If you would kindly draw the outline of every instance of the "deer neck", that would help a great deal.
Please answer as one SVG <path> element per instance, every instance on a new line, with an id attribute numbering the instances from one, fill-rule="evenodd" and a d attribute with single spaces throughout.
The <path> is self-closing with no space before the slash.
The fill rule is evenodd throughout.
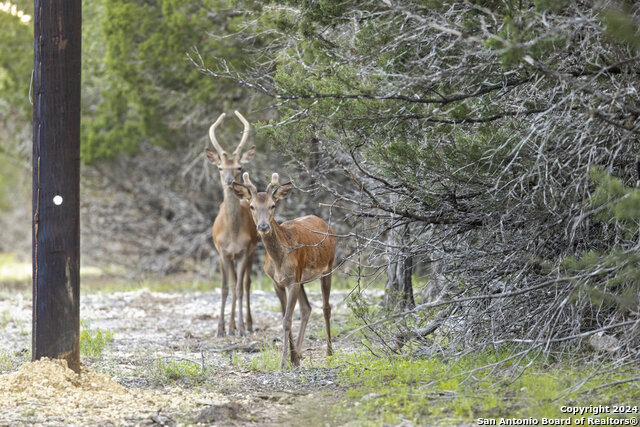
<path id="1" fill-rule="evenodd" d="M 236 197 L 232 190 L 225 186 L 223 196 L 224 194 L 224 199 L 223 210 L 227 224 L 240 224 L 239 220 L 241 217 L 243 208 L 241 200 Z"/>
<path id="2" fill-rule="evenodd" d="M 261 234 L 264 246 L 267 252 L 276 265 L 280 266 L 283 262 L 286 256 L 290 252 L 288 249 L 288 233 L 272 218 L 270 222 L 270 231 Z"/>

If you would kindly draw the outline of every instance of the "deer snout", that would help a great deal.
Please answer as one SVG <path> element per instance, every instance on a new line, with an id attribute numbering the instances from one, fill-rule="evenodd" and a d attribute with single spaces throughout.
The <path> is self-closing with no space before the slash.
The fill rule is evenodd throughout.
<path id="1" fill-rule="evenodd" d="M 270 228 L 269 224 L 266 222 L 259 222 L 257 226 L 258 231 L 263 232 L 265 232 L 269 230 Z"/>
<path id="2" fill-rule="evenodd" d="M 230 168 L 226 168 L 226 167 L 221 169 L 221 179 L 222 183 L 228 186 L 229 186 L 235 181 L 235 177 L 232 169 Z"/>

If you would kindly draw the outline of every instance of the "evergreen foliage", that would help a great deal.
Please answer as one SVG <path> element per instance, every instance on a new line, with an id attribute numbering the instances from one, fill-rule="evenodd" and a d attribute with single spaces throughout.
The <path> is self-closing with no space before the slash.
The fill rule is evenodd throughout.
<path id="1" fill-rule="evenodd" d="M 30 76 L 33 65 L 33 54 L 29 55 L 33 48 L 33 33 L 32 22 L 22 22 L 18 17 L 8 13 L 0 12 L 0 26 L 3 43 L 0 43 L 0 106 L 3 116 L 7 114 L 4 109 L 10 106 L 15 109 L 14 113 L 7 117 L 0 117 L 6 122 L 9 118 L 23 120 L 30 117 L 31 107 L 28 101 Z M 23 1 L 13 1 L 12 3 L 27 14 L 32 16 L 33 2 Z"/>
<path id="2" fill-rule="evenodd" d="M 354 302 L 374 333 L 393 352 L 400 352 L 407 340 L 418 340 L 421 351 L 459 354 L 473 349 L 509 345 L 515 350 L 579 348 L 596 332 L 614 335 L 623 361 L 640 348 L 640 341 L 633 329 L 638 317 L 640 190 L 638 77 L 640 73 L 640 10 L 634 2 L 562 0 L 384 1 L 325 0 L 253 1 L 101 0 L 83 3 L 83 159 L 89 204 L 104 215 L 85 215 L 91 237 L 83 242 L 108 251 L 117 234 L 126 250 L 145 252 L 144 269 L 163 271 L 184 268 L 187 259 L 203 260 L 209 256 L 209 230 L 220 196 L 219 188 L 202 191 L 211 176 L 203 156 L 207 127 L 219 112 L 245 108 L 259 111 L 269 98 L 279 115 L 265 114 L 257 143 L 265 161 L 255 165 L 252 176 L 281 169 L 267 153 L 265 139 L 290 157 L 306 202 L 291 202 L 286 209 L 315 213 L 318 200 L 330 198 L 331 218 L 351 253 L 343 257 L 356 271 L 360 295 L 366 295 L 367 273 L 379 274 L 395 263 L 410 259 L 420 275 L 428 275 L 433 289 L 414 289 L 415 308 L 404 306 L 401 314 L 367 309 L 368 299 Z M 16 122 L 29 126 L 28 83 L 32 60 L 31 28 L 0 12 L 0 32 L 9 43 L 0 44 L 0 101 L 2 153 L 28 157 L 8 135 Z M 6 206 L 12 181 L 3 168 L 0 185 Z M 432 345 L 434 334 L 446 342 L 440 349 Z M 15 2 L 29 12 L 30 2 Z"/>
<path id="3" fill-rule="evenodd" d="M 471 2 L 433 1 L 274 1 L 254 12 L 263 20 L 246 20 L 245 31 L 260 35 L 268 30 L 274 41 L 251 56 L 272 60 L 255 62 L 250 72 L 203 66 L 204 71 L 268 95 L 277 103 L 280 117 L 264 125 L 263 132 L 275 144 L 289 152 L 300 171 L 308 174 L 312 189 L 333 195 L 336 210 L 345 209 L 346 234 L 351 237 L 359 273 L 411 258 L 415 264 L 438 272 L 437 302 L 430 302 L 424 289 L 415 309 L 406 310 L 393 327 L 375 318 L 367 319 L 375 336 L 397 352 L 409 337 L 425 343 L 424 351 L 440 351 L 430 345 L 433 332 L 440 330 L 449 340 L 445 350 L 454 353 L 510 343 L 517 349 L 581 345 L 580 339 L 599 332 L 616 335 L 625 351 L 637 351 L 640 343 L 632 328 L 638 312 L 637 253 L 639 235 L 637 139 L 640 129 L 637 87 L 640 63 L 637 54 L 639 8 L 626 2 L 475 1 Z M 402 227 L 409 227 L 411 238 L 394 242 L 384 238 Z M 310 146 L 321 160 L 312 168 L 308 162 Z"/>
<path id="4" fill-rule="evenodd" d="M 185 52 L 197 44 L 206 53 L 219 47 L 215 42 L 201 43 L 208 31 L 214 31 L 209 14 L 222 6 L 222 2 L 210 1 L 203 5 L 199 2 L 182 2 L 173 0 L 139 1 L 105 0 L 101 2 L 87 2 L 84 6 L 89 12 L 89 24 L 85 28 L 90 45 L 85 48 L 89 61 L 88 79 L 96 85 L 90 105 L 85 105 L 83 150 L 83 162 L 90 163 L 122 154 L 127 155 L 137 153 L 142 142 L 171 147 L 176 147 L 187 142 L 191 135 L 184 128 L 184 119 L 197 107 L 213 107 L 220 98 L 221 88 L 212 80 L 200 78 L 199 72 L 190 65 Z"/>

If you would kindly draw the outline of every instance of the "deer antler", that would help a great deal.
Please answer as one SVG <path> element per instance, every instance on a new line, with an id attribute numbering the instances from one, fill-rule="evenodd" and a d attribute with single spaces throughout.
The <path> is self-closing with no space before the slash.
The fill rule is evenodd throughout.
<path id="1" fill-rule="evenodd" d="M 234 157 L 239 157 L 245 144 L 247 140 L 249 135 L 250 127 L 249 122 L 237 111 L 233 111 L 238 118 L 243 124 L 244 128 L 241 141 L 240 142 L 234 151 L 233 154 Z"/>
<path id="2" fill-rule="evenodd" d="M 247 187 L 252 195 L 254 197 L 257 193 L 257 189 L 253 183 L 251 181 L 249 177 L 249 173 L 248 172 L 244 172 L 243 176 L 243 180 L 245 187 Z"/>
<path id="3" fill-rule="evenodd" d="M 226 156 L 225 150 L 221 147 L 216 138 L 215 133 L 215 129 L 221 124 L 227 114 L 222 113 L 214 123 L 210 126 L 209 133 L 210 139 L 219 156 Z"/>
<path id="4" fill-rule="evenodd" d="M 275 191 L 279 185 L 279 177 L 278 173 L 273 173 L 272 176 L 271 182 L 268 186 L 265 191 L 268 195 L 271 195 L 272 191 Z"/>

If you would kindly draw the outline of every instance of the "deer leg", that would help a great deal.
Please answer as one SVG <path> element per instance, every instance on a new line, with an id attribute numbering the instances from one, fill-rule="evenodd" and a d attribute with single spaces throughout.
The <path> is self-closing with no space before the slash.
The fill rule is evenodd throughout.
<path id="1" fill-rule="evenodd" d="M 321 290 L 323 302 L 323 312 L 325 323 L 326 332 L 327 340 L 327 356 L 331 356 L 333 353 L 331 338 L 331 327 L 330 323 L 331 313 L 331 306 L 329 302 L 329 299 L 331 287 L 331 275 L 329 274 L 322 277 L 321 280 Z"/>
<path id="2" fill-rule="evenodd" d="M 283 286 L 281 286 L 276 282 L 274 280 L 274 289 L 276 294 L 279 299 L 281 307 L 281 311 L 284 319 L 285 314 L 287 301 L 286 290 Z"/>
<path id="3" fill-rule="evenodd" d="M 229 335 L 235 335 L 236 329 L 235 315 L 237 294 L 237 287 L 236 285 L 237 281 L 237 277 L 233 262 L 233 261 L 230 257 L 228 265 L 228 276 L 230 280 L 232 286 L 231 287 L 232 296 L 231 301 L 231 309 L 229 327 Z"/>
<path id="4" fill-rule="evenodd" d="M 223 255 L 220 256 L 221 282 L 221 307 L 218 325 L 217 337 L 225 337 L 225 309 L 226 301 L 228 294 L 228 281 L 227 268 L 228 258 Z"/>
<path id="5" fill-rule="evenodd" d="M 284 319 L 285 314 L 287 297 L 286 296 L 286 287 L 282 284 L 278 283 L 273 276 L 266 267 L 267 264 L 265 264 L 265 272 L 271 279 L 273 283 L 274 290 L 279 300 L 281 308 L 281 312 Z"/>
<path id="6" fill-rule="evenodd" d="M 235 285 L 235 297 L 237 298 L 238 306 L 238 336 L 245 336 L 245 328 L 243 312 L 243 283 L 247 268 L 248 256 L 244 256 L 238 261 L 237 282 L 233 285 Z"/>
<path id="7" fill-rule="evenodd" d="M 253 325 L 251 313 L 250 304 L 251 272 L 253 262 L 254 252 L 249 255 L 245 274 L 244 283 L 244 287 L 246 295 L 246 308 L 247 312 L 246 317 L 246 322 L 247 330 L 249 333 L 253 332 Z"/>
<path id="8" fill-rule="evenodd" d="M 303 285 L 300 285 L 300 292 L 298 296 L 298 301 L 300 304 L 300 309 L 301 319 L 299 332 L 297 342 L 297 347 L 300 357 L 302 356 L 303 343 L 306 327 L 310 316 L 311 310 L 311 306 L 309 302 Z"/>
<path id="9" fill-rule="evenodd" d="M 298 297 L 300 286 L 298 283 L 289 287 L 289 293 L 288 291 L 286 310 L 283 319 L 283 354 L 281 362 L 281 369 L 283 369 L 287 366 L 288 352 L 291 351 L 291 361 L 295 366 L 299 366 L 299 357 L 293 339 L 291 327 L 292 327 L 292 321 L 293 313 Z"/>

